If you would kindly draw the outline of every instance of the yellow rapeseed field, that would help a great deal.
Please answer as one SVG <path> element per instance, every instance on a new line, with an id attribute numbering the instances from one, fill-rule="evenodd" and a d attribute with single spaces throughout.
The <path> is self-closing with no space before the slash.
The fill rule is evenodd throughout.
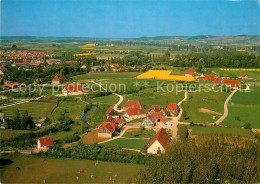
<path id="1" fill-rule="evenodd" d="M 87 46 L 95 46 L 99 44 L 94 43 L 88 43 L 84 45 Z"/>
<path id="2" fill-rule="evenodd" d="M 260 69 L 249 69 L 235 68 L 222 68 L 219 70 L 226 71 L 260 71 Z"/>
<path id="3" fill-rule="evenodd" d="M 85 56 L 96 55 L 96 53 L 84 53 L 80 54 L 75 54 L 72 56 Z"/>
<path id="4" fill-rule="evenodd" d="M 185 81 L 194 81 L 195 79 L 195 78 L 190 76 L 174 75 L 170 74 L 172 73 L 172 70 L 150 70 L 146 72 L 136 77 L 136 78 L 143 79 L 163 79 L 168 80 Z"/>

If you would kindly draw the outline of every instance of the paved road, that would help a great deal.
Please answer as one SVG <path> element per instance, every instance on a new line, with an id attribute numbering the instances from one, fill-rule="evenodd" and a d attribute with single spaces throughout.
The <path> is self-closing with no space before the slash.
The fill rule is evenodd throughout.
<path id="1" fill-rule="evenodd" d="M 228 104 L 230 100 L 237 90 L 232 91 L 231 93 L 226 100 L 224 104 L 224 114 L 214 123 L 217 125 L 219 125 L 228 115 Z"/>

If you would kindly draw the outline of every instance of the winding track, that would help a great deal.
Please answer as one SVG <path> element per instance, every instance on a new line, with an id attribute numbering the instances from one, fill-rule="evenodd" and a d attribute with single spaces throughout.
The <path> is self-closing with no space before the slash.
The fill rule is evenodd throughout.
<path id="1" fill-rule="evenodd" d="M 228 115 L 228 104 L 230 100 L 237 90 L 232 91 L 231 93 L 226 100 L 224 104 L 224 114 L 214 123 L 217 125 L 219 125 Z"/>

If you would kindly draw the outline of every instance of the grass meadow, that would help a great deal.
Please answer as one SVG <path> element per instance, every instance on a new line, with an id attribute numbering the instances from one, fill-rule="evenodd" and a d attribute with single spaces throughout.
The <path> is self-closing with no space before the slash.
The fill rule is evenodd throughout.
<path id="1" fill-rule="evenodd" d="M 147 130 L 133 129 L 129 129 L 128 131 L 124 133 L 123 137 L 130 138 L 151 138 L 156 134 L 154 130 L 150 129 L 152 130 Z"/>
<path id="2" fill-rule="evenodd" d="M 233 128 L 218 127 L 212 126 L 214 127 L 206 126 L 208 127 L 194 126 L 190 126 L 189 129 L 191 129 L 191 135 L 224 135 L 241 136 L 252 136 L 252 132 L 248 129 L 237 128 L 231 127 Z"/>
<path id="3" fill-rule="evenodd" d="M 56 105 L 56 103 L 44 102 L 27 102 L 29 103 L 25 103 L 12 106 L 1 109 L 5 114 L 8 118 L 13 118 L 14 112 L 17 109 L 19 109 L 21 113 L 22 112 L 27 110 L 30 115 L 32 116 L 33 120 L 39 120 L 44 117 L 48 117 Z"/>
<path id="4" fill-rule="evenodd" d="M 212 123 L 217 121 L 213 119 L 213 116 L 216 116 L 216 119 L 219 118 L 224 111 L 224 103 L 229 94 L 230 93 L 222 92 L 216 92 L 210 91 L 212 92 L 197 92 L 189 93 L 188 96 L 188 100 L 183 102 L 182 105 L 181 105 L 185 112 L 183 114 L 180 120 L 180 121 L 184 121 L 198 123 L 207 123 L 205 122 Z M 199 112 L 198 109 L 200 109 L 203 108 L 220 113 L 219 115 L 217 114 L 211 114 L 204 112 Z M 186 114 L 187 119 L 184 118 L 184 114 Z"/>
<path id="5" fill-rule="evenodd" d="M 156 88 L 149 88 L 140 91 L 136 93 L 131 94 L 127 94 L 123 95 L 124 97 L 124 99 L 121 105 L 124 105 L 127 101 L 128 100 L 139 100 L 146 110 L 150 110 L 151 105 L 159 105 L 163 107 L 165 107 L 170 103 L 172 102 L 177 103 L 183 99 L 184 97 L 184 92 L 179 92 L 177 95 L 175 91 L 171 92 L 165 91 L 157 91 Z"/>
<path id="6" fill-rule="evenodd" d="M 253 88 L 251 92 L 239 92 L 241 91 L 236 92 L 230 101 L 228 105 L 229 110 L 229 114 L 227 118 L 221 123 L 223 124 L 221 125 L 242 127 L 245 123 L 250 123 L 252 128 L 260 128 L 260 118 L 259 114 L 260 110 L 260 89 L 259 87 L 255 89 L 254 90 Z"/>
<path id="7" fill-rule="evenodd" d="M 136 149 L 141 150 L 144 146 L 148 144 L 148 140 L 138 139 L 129 139 L 120 138 L 113 140 L 103 144 L 103 145 L 110 146 L 119 146 L 123 148 Z"/>
<path id="8" fill-rule="evenodd" d="M 87 81 L 91 79 L 112 79 L 129 78 L 133 78 L 139 75 L 141 73 L 135 72 L 104 72 L 100 73 L 89 73 L 81 75 L 80 75 L 73 77 L 73 81 Z"/>
<path id="9" fill-rule="evenodd" d="M 127 183 L 138 171 L 144 167 L 143 165 L 129 164 L 118 163 L 110 162 L 103 162 L 99 161 L 99 165 L 95 167 L 95 161 L 85 160 L 67 159 L 63 158 L 55 159 L 34 156 L 30 156 L 14 154 L 10 154 L 6 155 L 1 155 L 1 160 L 5 159 L 9 159 L 12 163 L 8 165 L 1 165 L 0 170 L 2 183 L 43 183 L 45 177 L 47 183 L 77 183 L 76 177 L 79 176 L 78 183 L 110 183 L 110 177 L 114 178 L 115 174 L 119 175 L 115 179 L 115 183 Z M 84 169 L 87 171 L 84 173 L 78 173 L 78 171 Z M 93 173 L 95 177 L 94 179 L 91 179 L 91 173 Z M 20 167 L 20 170 L 16 170 L 15 167 Z"/>

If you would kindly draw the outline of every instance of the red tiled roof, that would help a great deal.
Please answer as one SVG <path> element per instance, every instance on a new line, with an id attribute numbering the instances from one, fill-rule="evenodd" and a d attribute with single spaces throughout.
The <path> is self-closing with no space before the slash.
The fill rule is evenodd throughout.
<path id="1" fill-rule="evenodd" d="M 144 108 L 143 107 L 141 108 L 129 108 L 126 110 L 127 114 L 131 116 L 134 115 L 139 115 L 146 114 L 146 112 Z"/>
<path id="2" fill-rule="evenodd" d="M 9 71 L 8 70 L 6 67 L 2 66 L 0 66 L 0 70 L 1 70 L 5 72 Z"/>
<path id="3" fill-rule="evenodd" d="M 230 85 L 232 86 L 230 87 L 239 87 L 239 81 L 237 80 L 223 80 L 223 84 Z"/>
<path id="4" fill-rule="evenodd" d="M 248 74 L 242 74 L 239 76 L 244 77 L 248 76 L 246 75 Z"/>
<path id="5" fill-rule="evenodd" d="M 187 74 L 194 75 L 196 71 L 195 69 L 187 69 L 186 71 L 185 69 L 185 74 Z"/>
<path id="6" fill-rule="evenodd" d="M 159 118 L 161 122 L 166 123 L 168 120 L 164 115 L 162 112 L 153 112 L 149 114 L 150 119 L 155 122 L 157 122 L 157 121 Z"/>
<path id="7" fill-rule="evenodd" d="M 128 108 L 141 108 L 142 106 L 140 102 L 136 100 L 128 100 L 124 105 L 123 107 Z"/>
<path id="8" fill-rule="evenodd" d="M 156 134 L 153 138 L 148 147 L 150 147 L 156 140 L 165 148 L 169 142 L 170 141 L 170 137 L 169 135 L 164 128 L 161 128 Z"/>
<path id="9" fill-rule="evenodd" d="M 39 138 L 39 139 L 41 146 L 54 146 L 53 142 L 52 137 L 41 137 L 43 138 Z"/>
<path id="10" fill-rule="evenodd" d="M 69 86 L 65 86 L 65 89 L 68 93 L 73 92 L 80 92 L 80 91 L 84 93 L 88 92 L 80 87 L 82 86 L 76 85 L 67 85 Z"/>
<path id="11" fill-rule="evenodd" d="M 112 122 L 116 123 L 120 123 L 120 124 L 124 123 L 124 120 L 122 119 L 113 119 Z"/>
<path id="12" fill-rule="evenodd" d="M 106 128 L 112 133 L 115 131 L 116 127 L 114 123 L 112 122 L 104 122 L 99 126 L 99 130 L 101 130 L 105 127 Z"/>
<path id="13" fill-rule="evenodd" d="M 15 86 L 17 86 L 21 84 L 18 82 L 14 82 L 12 83 L 8 83 L 4 85 L 4 86 L 12 88 Z"/>
<path id="14" fill-rule="evenodd" d="M 156 111 L 154 112 L 159 112 L 161 108 L 161 106 L 157 105 L 152 105 L 150 108 L 150 109 Z"/>
<path id="15" fill-rule="evenodd" d="M 61 81 L 61 80 L 65 81 L 66 79 L 66 77 L 64 76 L 59 77 L 57 74 L 53 79 L 52 81 Z"/>
<path id="16" fill-rule="evenodd" d="M 105 115 L 108 116 L 111 112 L 113 109 L 113 107 L 111 105 L 106 112 Z"/>
<path id="17" fill-rule="evenodd" d="M 214 83 L 221 83 L 222 82 L 222 78 L 216 78 L 214 81 Z"/>
<path id="18" fill-rule="evenodd" d="M 107 122 L 112 122 L 113 118 L 112 116 L 109 116 L 106 121 Z"/>
<path id="19" fill-rule="evenodd" d="M 205 77 L 199 77 L 199 79 L 206 80 L 214 80 L 216 77 L 216 75 L 205 75 Z"/>
<path id="20" fill-rule="evenodd" d="M 179 110 L 179 106 L 175 103 L 169 103 L 168 107 L 167 105 L 167 110 L 171 110 L 169 111 L 173 110 L 177 112 Z"/>
<path id="21" fill-rule="evenodd" d="M 122 68 L 119 70 L 124 71 L 128 71 L 128 68 Z"/>

